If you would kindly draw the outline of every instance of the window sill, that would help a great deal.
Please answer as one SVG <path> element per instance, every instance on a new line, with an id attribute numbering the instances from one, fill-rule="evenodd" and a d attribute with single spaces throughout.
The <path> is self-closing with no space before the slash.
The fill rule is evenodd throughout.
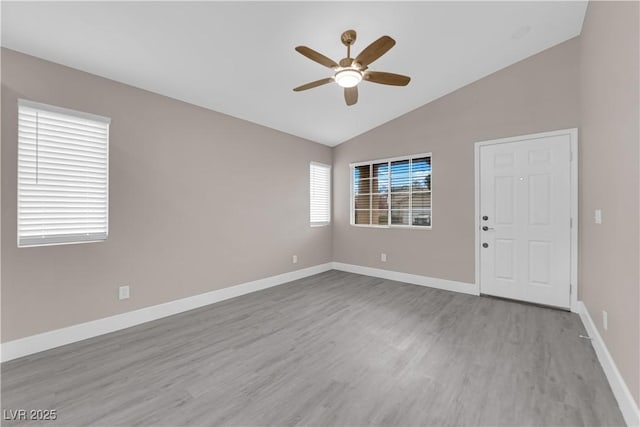
<path id="1" fill-rule="evenodd" d="M 61 242 L 48 242 L 23 244 L 19 244 L 16 246 L 20 249 L 27 248 L 46 247 L 51 246 L 74 245 L 77 244 L 100 243 L 107 241 L 107 239 L 96 239 L 92 240 L 73 241 Z"/>
<path id="2" fill-rule="evenodd" d="M 431 230 L 433 226 L 422 226 L 400 225 L 374 225 L 354 224 L 350 224 L 350 226 L 361 228 L 365 228 L 386 229 L 406 229 L 427 230 Z"/>

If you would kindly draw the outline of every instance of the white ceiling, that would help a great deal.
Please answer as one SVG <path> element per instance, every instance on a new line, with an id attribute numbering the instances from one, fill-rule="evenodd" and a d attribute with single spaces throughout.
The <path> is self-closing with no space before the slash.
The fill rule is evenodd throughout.
<path id="1" fill-rule="evenodd" d="M 489 74 L 552 46 L 579 35 L 587 6 L 586 2 L 216 2 L 56 2 L 35 3 L 2 1 L 2 46 L 102 76 L 332 146 L 354 137 Z M 346 107 L 340 86 L 331 84 L 295 94 L 293 87 L 331 75 L 331 71 L 295 52 L 295 45 L 306 45 L 336 60 L 345 56 L 346 50 L 340 42 L 340 34 L 352 27 L 359 35 L 353 50 L 356 54 L 381 35 L 389 35 L 397 41 L 396 46 L 370 66 L 371 70 L 394 72 L 413 77 L 408 87 L 383 86 L 367 82 L 360 83 L 359 103 L 352 107 Z"/>

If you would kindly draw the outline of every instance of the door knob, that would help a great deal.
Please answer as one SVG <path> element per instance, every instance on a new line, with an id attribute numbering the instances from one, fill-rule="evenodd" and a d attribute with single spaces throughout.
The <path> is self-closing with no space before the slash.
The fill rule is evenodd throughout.
<path id="1" fill-rule="evenodd" d="M 489 246 L 489 244 L 487 243 L 483 243 L 482 246 L 484 248 L 488 248 Z"/>
<path id="2" fill-rule="evenodd" d="M 494 228 L 486 226 L 483 226 L 482 229 L 483 231 L 494 230 Z"/>

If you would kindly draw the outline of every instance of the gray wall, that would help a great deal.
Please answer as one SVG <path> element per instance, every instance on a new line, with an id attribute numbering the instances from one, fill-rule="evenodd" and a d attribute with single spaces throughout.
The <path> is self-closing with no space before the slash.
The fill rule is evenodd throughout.
<path id="1" fill-rule="evenodd" d="M 579 63 L 579 40 L 575 38 L 504 69 L 334 148 L 334 213 L 333 254 L 336 261 L 470 283 L 475 282 L 474 185 L 474 142 L 522 134 L 578 127 L 579 99 L 578 69 Z M 432 151 L 433 177 L 433 229 L 427 230 L 358 228 L 350 226 L 350 188 L 349 163 Z M 386 252 L 388 259 L 386 263 L 380 263 L 380 252 Z"/>
<path id="2" fill-rule="evenodd" d="M 2 320 L 2 342 L 297 269 L 331 261 L 331 227 L 310 228 L 309 223 L 309 160 L 331 163 L 332 153 L 328 147 L 158 95 L 12 51 L 2 49 Z M 110 148 L 110 235 L 108 241 L 100 243 L 17 249 L 16 242 L 17 98 L 23 98 L 111 117 Z M 117 289 L 122 283 L 131 285 L 131 300 L 117 301 Z M 299 264 L 292 265 L 292 254 L 298 254 Z"/>
<path id="3" fill-rule="evenodd" d="M 581 37 L 581 172 L 581 261 L 580 276 L 581 296 L 636 401 L 640 405 L 640 271 L 639 150 L 640 140 L 639 125 L 640 63 L 639 2 L 593 2 L 589 3 Z M 602 208 L 603 220 L 602 225 L 595 225 L 593 219 L 594 209 Z M 608 331 L 602 328 L 602 310 L 608 311 Z"/>

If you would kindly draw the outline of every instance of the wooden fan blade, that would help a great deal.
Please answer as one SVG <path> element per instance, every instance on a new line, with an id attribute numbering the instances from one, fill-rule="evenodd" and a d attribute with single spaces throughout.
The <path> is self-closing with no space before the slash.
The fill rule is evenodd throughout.
<path id="1" fill-rule="evenodd" d="M 402 75 L 391 73 L 383 72 L 367 71 L 364 76 L 365 80 L 376 83 L 388 85 L 401 86 L 406 86 L 410 81 L 410 77 Z"/>
<path id="2" fill-rule="evenodd" d="M 368 46 L 356 57 L 354 62 L 359 63 L 362 67 L 366 67 L 372 63 L 380 57 L 395 45 L 395 40 L 388 36 L 382 36 Z"/>
<path id="3" fill-rule="evenodd" d="M 338 64 L 334 61 L 310 48 L 305 46 L 298 46 L 294 49 L 308 58 L 316 62 L 329 68 L 333 68 L 338 67 Z"/>
<path id="4" fill-rule="evenodd" d="M 322 79 L 302 85 L 293 89 L 295 91 L 303 91 L 329 83 L 333 81 L 333 80 L 332 76 L 328 78 Z"/>
<path id="5" fill-rule="evenodd" d="M 355 87 L 345 88 L 344 91 L 344 95 L 346 103 L 349 106 L 356 104 L 358 99 L 358 90 L 357 86 L 353 86 Z"/>

